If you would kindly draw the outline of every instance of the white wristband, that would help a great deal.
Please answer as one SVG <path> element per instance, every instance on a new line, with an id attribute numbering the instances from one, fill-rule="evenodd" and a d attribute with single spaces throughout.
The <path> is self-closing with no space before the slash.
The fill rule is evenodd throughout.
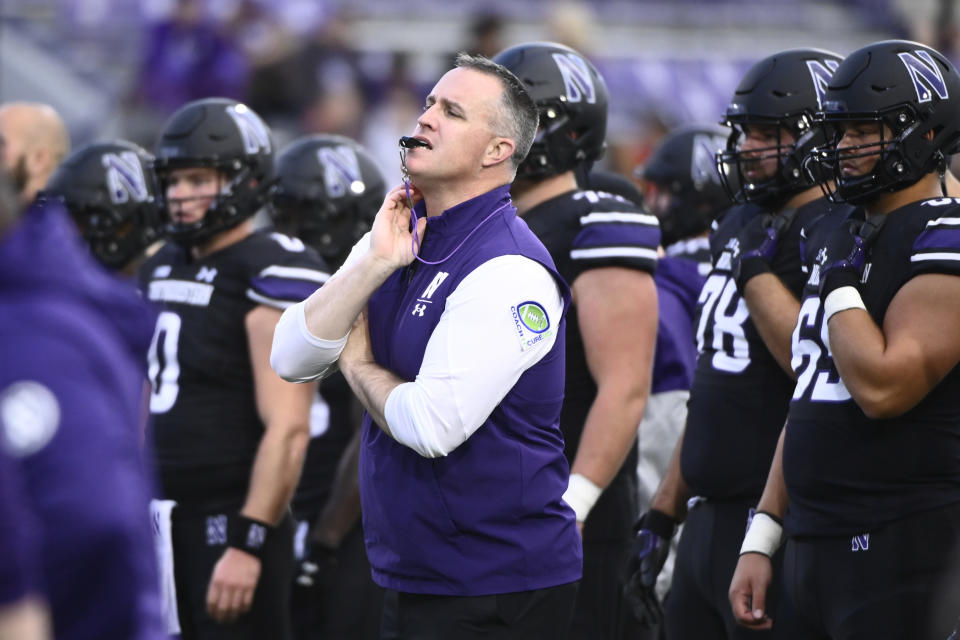
<path id="1" fill-rule="evenodd" d="M 858 290 L 852 286 L 844 286 L 831 291 L 826 297 L 824 304 L 824 325 L 836 313 L 850 309 L 861 309 L 866 310 L 863 300 Z"/>
<path id="2" fill-rule="evenodd" d="M 576 515 L 576 520 L 581 523 L 585 521 L 590 511 L 601 494 L 603 489 L 596 485 L 588 478 L 580 474 L 570 474 L 568 487 L 566 491 L 563 495 L 563 500 L 572 507 Z"/>
<path id="3" fill-rule="evenodd" d="M 752 519 L 741 546 L 740 555 L 747 553 L 758 553 L 772 557 L 782 544 L 783 538 L 783 526 L 768 514 L 763 512 L 756 512 Z"/>

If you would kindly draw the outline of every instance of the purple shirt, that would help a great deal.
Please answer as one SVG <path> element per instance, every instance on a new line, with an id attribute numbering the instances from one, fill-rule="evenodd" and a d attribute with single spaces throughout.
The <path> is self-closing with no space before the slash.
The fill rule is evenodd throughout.
<path id="1" fill-rule="evenodd" d="M 154 316 L 129 284 L 116 279 L 91 259 L 65 212 L 59 206 L 35 206 L 0 239 L 0 362 L 0 444 L 16 463 L 23 482 L 26 506 L 36 515 L 43 595 L 50 604 L 57 639 L 116 638 L 144 640 L 165 637 L 161 627 L 158 582 L 150 529 L 148 502 L 152 487 L 141 453 L 144 387 L 144 355 L 150 340 Z"/>

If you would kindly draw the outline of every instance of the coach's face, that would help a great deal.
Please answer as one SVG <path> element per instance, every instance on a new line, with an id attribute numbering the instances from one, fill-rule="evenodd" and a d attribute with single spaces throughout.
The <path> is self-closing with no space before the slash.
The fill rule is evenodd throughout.
<path id="1" fill-rule="evenodd" d="M 409 150 L 407 156 L 408 171 L 420 187 L 434 181 L 475 177 L 480 173 L 489 148 L 498 137 L 494 129 L 502 98 L 503 88 L 499 79 L 492 75 L 468 68 L 455 68 L 443 76 L 426 99 L 424 110 L 418 120 L 415 136 L 430 145 Z"/>

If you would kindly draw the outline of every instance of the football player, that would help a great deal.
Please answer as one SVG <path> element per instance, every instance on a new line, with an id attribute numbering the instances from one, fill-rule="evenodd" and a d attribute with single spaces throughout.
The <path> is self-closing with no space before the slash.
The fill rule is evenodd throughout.
<path id="1" fill-rule="evenodd" d="M 61 198 L 95 257 L 108 268 L 131 276 L 135 275 L 147 248 L 162 237 L 164 226 L 159 205 L 156 183 L 152 168 L 154 157 L 137 145 L 123 140 L 89 143 L 71 153 L 57 169 L 42 193 L 46 196 Z"/>
<path id="2" fill-rule="evenodd" d="M 578 189 L 575 169 L 600 157 L 605 147 L 608 95 L 604 80 L 593 65 L 579 53 L 561 44 L 531 43 L 511 47 L 494 57 L 524 83 L 540 111 L 540 128 L 529 155 L 519 169 L 511 194 L 521 216 L 545 245 L 573 291 L 574 311 L 569 315 L 565 393 L 561 422 L 572 475 L 564 498 L 575 510 L 584 542 L 584 576 L 578 591 L 570 638 L 635 638 L 638 629 L 622 599 L 621 569 L 632 540 L 632 523 L 636 516 L 636 427 L 642 416 L 649 388 L 657 319 L 656 293 L 653 279 L 660 236 L 655 218 L 624 198 L 606 193 Z"/>
<path id="3" fill-rule="evenodd" d="M 673 450 L 685 424 L 690 388 L 696 363 L 695 315 L 698 297 L 711 266 L 708 235 L 710 227 L 732 204 L 721 184 L 715 160 L 715 153 L 725 145 L 728 132 L 720 127 L 685 126 L 671 132 L 660 141 L 645 164 L 635 172 L 642 181 L 645 206 L 658 217 L 665 254 L 660 258 L 655 276 L 659 313 L 651 392 L 638 433 L 639 457 L 637 472 L 641 511 L 649 508 L 651 498 L 666 470 Z M 672 573 L 673 557 L 667 559 L 658 579 L 657 593 L 662 597 L 666 593 Z"/>
<path id="4" fill-rule="evenodd" d="M 728 210 L 709 240 L 715 261 L 698 300 L 697 340 L 699 355 L 691 391 L 686 426 L 648 512 L 643 516 L 631 567 L 636 605 L 653 620 L 660 616 L 659 604 L 652 589 L 677 523 L 685 521 L 665 612 L 667 638 L 715 637 L 728 638 L 753 637 L 749 631 L 737 625 L 728 605 L 727 588 L 737 562 L 737 549 L 752 510 L 760 495 L 787 411 L 794 383 L 789 371 L 790 333 L 796 321 L 803 279 L 799 250 L 802 227 L 830 210 L 814 176 L 803 170 L 804 158 L 824 137 L 812 124 L 826 83 L 841 57 L 823 50 L 797 49 L 777 53 L 755 63 L 740 80 L 723 121 L 732 128 L 725 151 L 717 158 L 721 176 L 737 201 L 746 205 Z"/>
<path id="5" fill-rule="evenodd" d="M 340 372 L 323 379 L 320 400 L 311 417 L 311 437 L 303 472 L 292 505 L 302 545 L 296 545 L 300 564 L 292 598 L 295 637 L 341 637 L 359 640 L 379 638 L 379 622 L 384 591 L 372 581 L 360 524 L 360 506 L 357 474 L 360 440 L 360 406 Z M 369 230 L 386 193 L 386 181 L 368 152 L 352 139 L 332 134 L 317 134 L 297 138 L 277 155 L 277 180 L 270 199 L 270 213 L 277 230 L 299 238 L 318 251 L 332 269 L 340 267 L 352 247 Z"/>
<path id="6" fill-rule="evenodd" d="M 153 442 L 158 460 L 162 497 L 177 503 L 172 520 L 172 538 L 179 619 L 184 638 L 290 638 L 289 599 L 293 568 L 293 522 L 288 507 L 299 477 L 309 437 L 309 412 L 317 385 L 292 385 L 281 380 L 269 366 L 270 342 L 282 309 L 314 292 L 329 276 L 318 254 L 298 240 L 269 230 L 254 231 L 251 217 L 265 204 L 274 175 L 274 143 L 266 124 L 247 106 L 229 99 L 211 98 L 187 103 L 169 118 L 158 137 L 155 167 L 172 240 L 141 266 L 140 277 L 145 297 L 163 306 L 149 353 L 150 404 Z"/>
<path id="7" fill-rule="evenodd" d="M 960 146 L 960 76 L 944 55 L 920 43 L 896 40 L 873 43 L 850 54 L 836 70 L 826 89 L 819 119 L 829 137 L 826 145 L 813 157 L 833 178 L 832 198 L 859 206 L 845 215 L 826 217 L 808 233 L 805 255 L 810 271 L 791 347 L 797 382 L 787 424 L 757 514 L 745 538 L 729 598 L 739 622 L 761 628 L 771 625 L 766 592 L 774 570 L 769 559 L 787 534 L 782 580 L 797 614 L 794 624 L 809 638 L 945 638 L 950 630 L 960 599 L 956 578 L 943 579 L 960 535 L 960 404 L 960 338 L 955 330 L 960 319 L 960 203 L 945 188 L 946 157 Z"/>

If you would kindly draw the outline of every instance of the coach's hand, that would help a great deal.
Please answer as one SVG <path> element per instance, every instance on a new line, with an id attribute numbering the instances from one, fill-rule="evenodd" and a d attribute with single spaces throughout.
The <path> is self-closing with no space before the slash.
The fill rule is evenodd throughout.
<path id="1" fill-rule="evenodd" d="M 661 623 L 663 619 L 663 609 L 655 590 L 657 579 L 669 553 L 671 540 L 676 530 L 676 523 L 671 517 L 660 511 L 652 509 L 640 517 L 637 523 L 638 531 L 627 565 L 627 578 L 624 588 L 624 597 L 630 605 L 638 621 L 648 629 Z"/>
<path id="2" fill-rule="evenodd" d="M 248 611 L 252 605 L 254 594 L 261 572 L 261 561 L 257 557 L 239 549 L 228 546 L 214 568 L 207 593 L 207 611 L 214 620 L 222 623 L 234 621 L 242 614 Z"/>
<path id="3" fill-rule="evenodd" d="M 769 556 L 759 553 L 745 553 L 740 556 L 729 590 L 728 596 L 735 619 L 741 625 L 758 630 L 771 629 L 773 622 L 766 610 L 766 595 L 772 579 L 772 563 Z"/>

